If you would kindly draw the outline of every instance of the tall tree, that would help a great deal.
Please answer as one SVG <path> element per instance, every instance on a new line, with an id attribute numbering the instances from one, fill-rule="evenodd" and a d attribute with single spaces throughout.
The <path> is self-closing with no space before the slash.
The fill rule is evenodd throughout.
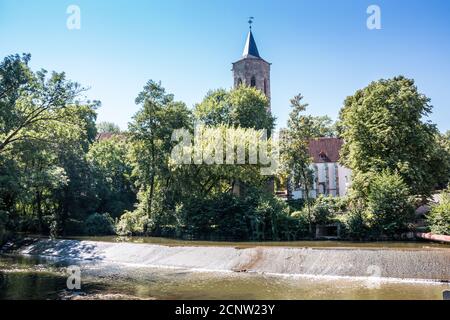
<path id="1" fill-rule="evenodd" d="M 392 79 L 373 82 L 368 87 L 357 91 L 354 95 L 347 98 L 344 106 L 340 113 L 342 137 L 346 140 L 342 153 L 343 164 L 353 170 L 357 182 L 358 176 L 370 172 L 380 172 L 387 170 L 398 172 L 410 189 L 416 194 L 428 196 L 433 189 L 437 185 L 440 178 L 436 171 L 436 164 L 440 162 L 436 157 L 435 150 L 437 146 L 435 137 L 437 133 L 437 127 L 424 119 L 433 111 L 429 98 L 419 92 L 413 80 L 400 76 Z"/>
<path id="2" fill-rule="evenodd" d="M 89 152 L 87 156 L 93 170 L 95 187 L 95 193 L 99 202 L 96 212 L 101 213 L 109 213 L 114 217 L 118 217 L 125 211 L 132 210 L 136 200 L 135 191 L 131 177 L 132 173 L 132 164 L 129 158 L 129 152 L 130 144 L 125 136 L 115 136 L 108 139 L 100 140 L 91 145 Z"/>
<path id="3" fill-rule="evenodd" d="M 17 141 L 34 139 L 33 132 L 37 132 L 46 124 L 53 121 L 57 122 L 62 120 L 63 113 L 60 111 L 72 104 L 75 104 L 76 100 L 84 90 L 77 83 L 67 80 L 65 74 L 53 72 L 49 77 L 47 71 L 43 70 L 34 73 L 28 68 L 29 55 L 20 57 L 16 55 L 8 57 L 0 64 L 0 112 L 1 116 L 0 135 L 0 154 L 9 146 Z M 67 118 L 63 121 L 70 122 Z"/>
<path id="4" fill-rule="evenodd" d="M 201 103 L 197 104 L 194 109 L 194 114 L 198 120 L 209 126 L 222 125 L 228 125 L 237 127 L 257 129 L 265 129 L 270 132 L 274 127 L 275 123 L 275 118 L 268 112 L 269 102 L 266 96 L 259 89 L 243 86 L 241 86 L 228 92 L 222 89 L 214 91 L 210 91 Z"/>
<path id="5" fill-rule="evenodd" d="M 313 185 L 313 172 L 310 166 L 312 161 L 309 152 L 309 142 L 311 138 L 316 138 L 319 131 L 317 129 L 317 122 L 315 118 L 311 116 L 303 114 L 308 106 L 302 102 L 303 96 L 300 94 L 291 99 L 291 106 L 292 110 L 289 116 L 287 128 L 282 132 L 281 143 L 281 154 L 282 170 L 285 176 L 288 176 L 290 181 L 295 186 L 299 186 L 303 187 L 306 203 L 308 215 L 309 229 L 310 235 L 312 235 L 312 216 L 310 202 L 310 192 Z"/>
<path id="6" fill-rule="evenodd" d="M 133 121 L 129 125 L 129 130 L 131 135 L 132 149 L 132 159 L 135 167 L 133 173 L 137 180 L 137 183 L 140 189 L 140 195 L 141 201 L 144 206 L 144 210 L 150 218 L 151 217 L 153 208 L 156 204 L 154 201 L 157 195 L 155 190 L 171 183 L 170 171 L 168 167 L 171 151 L 175 144 L 171 140 L 172 134 L 175 129 L 186 128 L 191 128 L 190 116 L 190 112 L 184 103 L 174 101 L 174 96 L 171 94 L 167 94 L 161 84 L 150 80 L 136 99 L 136 103 L 141 105 L 141 110 L 133 117 Z"/>

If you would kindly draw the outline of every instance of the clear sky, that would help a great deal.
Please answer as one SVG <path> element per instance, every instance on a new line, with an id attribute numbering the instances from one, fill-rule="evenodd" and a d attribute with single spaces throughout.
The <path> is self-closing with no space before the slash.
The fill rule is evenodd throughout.
<path id="1" fill-rule="evenodd" d="M 133 101 L 147 80 L 160 80 L 165 88 L 190 106 L 201 101 L 208 89 L 232 87 L 231 63 L 240 58 L 248 30 L 247 17 L 255 16 L 254 34 L 261 56 L 272 64 L 272 110 L 278 121 L 278 126 L 285 126 L 289 111 L 289 99 L 300 91 L 310 105 L 309 112 L 315 115 L 327 115 L 336 118 L 345 98 L 374 80 L 391 77 L 401 74 L 415 79 L 420 91 L 430 97 L 435 108 L 431 119 L 443 131 L 450 130 L 450 0 L 337 0 L 333 1 L 317 0 L 272 0 L 113 0 L 0 0 L 0 58 L 9 54 L 26 52 L 32 54 L 31 68 L 65 71 L 69 78 L 91 88 L 88 94 L 90 98 L 102 101 L 98 121 L 114 121 L 124 129 L 138 108 Z M 381 7 L 382 30 L 370 30 L 366 27 L 367 7 L 373 3 Z M 81 30 L 67 30 L 67 7 L 73 4 L 81 8 Z"/>

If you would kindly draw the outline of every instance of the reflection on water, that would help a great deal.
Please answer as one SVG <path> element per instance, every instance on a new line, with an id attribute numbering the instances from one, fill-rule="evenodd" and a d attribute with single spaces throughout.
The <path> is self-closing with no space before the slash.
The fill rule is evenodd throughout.
<path id="1" fill-rule="evenodd" d="M 450 288 L 449 284 L 401 282 L 382 282 L 375 285 L 364 280 L 347 278 L 284 277 L 239 273 L 208 273 L 140 267 L 127 267 L 116 265 L 92 264 L 82 264 L 82 292 L 88 298 L 93 296 L 100 299 L 112 297 L 152 299 L 292 299 L 442 299 L 442 291 Z M 0 256 L 0 299 L 62 299 L 70 295 L 66 288 L 65 264 L 59 261 L 31 258 L 11 255 L 9 256 Z"/>
<path id="2" fill-rule="evenodd" d="M 425 242 L 415 242 L 411 241 L 407 242 L 395 242 L 391 241 L 381 242 L 362 242 L 340 241 L 298 241 L 284 242 L 280 241 L 276 242 L 231 242 L 209 241 L 193 241 L 154 237 L 129 237 L 107 236 L 103 236 L 99 237 L 77 237 L 71 239 L 91 241 L 114 242 L 145 243 L 172 246 L 228 246 L 240 248 L 246 248 L 258 246 L 294 247 L 321 248 L 406 248 L 415 249 L 438 248 L 450 248 L 450 245 L 437 243 Z"/>

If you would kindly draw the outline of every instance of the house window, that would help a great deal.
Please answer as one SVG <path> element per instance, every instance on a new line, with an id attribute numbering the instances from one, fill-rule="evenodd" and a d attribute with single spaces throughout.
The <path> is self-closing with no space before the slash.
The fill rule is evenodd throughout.
<path id="1" fill-rule="evenodd" d="M 256 87 L 256 79 L 254 75 L 251 79 L 251 87 Z"/>

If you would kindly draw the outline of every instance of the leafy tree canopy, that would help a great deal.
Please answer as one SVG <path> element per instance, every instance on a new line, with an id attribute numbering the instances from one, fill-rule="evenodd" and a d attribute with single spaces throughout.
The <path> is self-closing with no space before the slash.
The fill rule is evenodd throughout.
<path id="1" fill-rule="evenodd" d="M 342 152 L 342 163 L 354 171 L 355 178 L 368 172 L 380 172 L 387 170 L 398 172 L 404 181 L 413 192 L 420 195 L 429 195 L 431 191 L 439 182 L 442 178 L 441 173 L 435 171 L 441 164 L 441 156 L 435 153 L 437 149 L 436 137 L 437 131 L 436 126 L 424 120 L 432 111 L 429 98 L 419 92 L 413 80 L 400 76 L 392 79 L 376 81 L 346 99 L 345 104 L 340 113 L 340 130 L 345 142 Z"/>

